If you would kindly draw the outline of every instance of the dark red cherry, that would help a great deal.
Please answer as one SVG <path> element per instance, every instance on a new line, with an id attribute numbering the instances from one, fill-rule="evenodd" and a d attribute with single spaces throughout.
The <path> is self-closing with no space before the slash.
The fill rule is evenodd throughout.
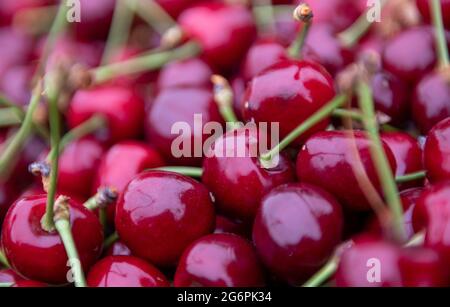
<path id="1" fill-rule="evenodd" d="M 35 288 L 48 287 L 48 285 L 44 283 L 36 281 L 28 280 L 21 280 L 23 281 L 18 281 L 14 283 L 11 287 L 16 288 Z"/>
<path id="2" fill-rule="evenodd" d="M 244 59 L 241 70 L 241 74 L 245 81 L 248 82 L 263 71 L 273 65 L 281 61 L 288 59 L 286 48 L 279 43 L 276 39 L 270 38 L 267 38 L 259 40 L 252 45 L 248 51 Z"/>
<path id="3" fill-rule="evenodd" d="M 17 191 L 17 187 L 12 182 L 8 181 L 7 182 L 1 183 L 0 184 L 0 223 L 2 222 L 8 210 L 13 203 L 16 199 L 19 194 L 19 191 Z"/>
<path id="4" fill-rule="evenodd" d="M 108 35 L 111 22 L 115 6 L 116 0 L 98 0 L 94 1 L 86 0 L 80 0 L 78 4 L 80 8 L 80 22 L 75 22 L 71 23 L 73 26 L 73 30 L 76 37 L 82 40 L 88 40 L 105 39 Z"/>
<path id="5" fill-rule="evenodd" d="M 67 283 L 67 274 L 69 269 L 67 265 L 68 259 L 60 237 L 57 232 L 50 233 L 43 230 L 40 223 L 46 207 L 46 195 L 26 197 L 18 200 L 10 209 L 4 221 L 2 232 L 2 244 L 5 254 L 13 269 L 28 278 L 52 284 L 62 284 Z M 103 243 L 103 235 L 102 228 L 96 216 L 82 206 L 70 200 L 69 206 L 72 232 L 84 271 L 88 270 L 100 255 Z"/>
<path id="6" fill-rule="evenodd" d="M 173 17 L 177 17 L 184 10 L 191 6 L 197 2 L 199 2 L 199 0 L 156 0 L 159 4 L 164 9 Z"/>
<path id="7" fill-rule="evenodd" d="M 417 140 L 408 134 L 403 132 L 385 132 L 381 134 L 381 138 L 389 147 L 394 155 L 397 167 L 395 175 L 400 176 L 421 171 L 423 170 L 423 155 L 422 150 Z M 400 189 L 404 189 L 419 186 L 423 186 L 423 179 L 406 183 L 399 185 Z"/>
<path id="8" fill-rule="evenodd" d="M 398 287 L 402 285 L 402 276 L 398 265 L 401 252 L 399 247 L 387 241 L 366 235 L 362 235 L 354 239 L 354 245 L 344 251 L 341 256 L 335 278 L 336 286 L 341 287 Z"/>
<path id="9" fill-rule="evenodd" d="M 187 35 L 200 43 L 203 57 L 214 67 L 221 70 L 229 71 L 232 66 L 237 64 L 242 58 L 252 43 L 256 35 L 256 30 L 252 15 L 246 7 L 239 5 L 229 5 L 217 2 L 208 2 L 186 9 L 180 16 L 178 20 L 180 25 Z"/>
<path id="10" fill-rule="evenodd" d="M 254 223 L 253 230 L 253 240 L 257 250 L 264 264 L 275 277 L 289 284 L 296 285 L 304 281 L 323 265 L 331 255 L 334 249 L 341 239 L 343 224 L 343 216 L 341 207 L 334 197 L 318 187 L 301 183 L 293 183 L 277 187 L 264 197 Z"/>
<path id="11" fill-rule="evenodd" d="M 436 62 L 436 55 L 434 45 L 434 38 L 433 33 L 428 27 L 416 27 L 401 32 L 389 40 L 386 44 L 383 55 L 384 68 L 405 81 L 412 83 L 417 81 L 435 66 Z"/>
<path id="12" fill-rule="evenodd" d="M 163 90 L 168 88 L 181 87 L 211 87 L 211 77 L 213 72 L 207 63 L 197 57 L 185 60 L 172 62 L 161 69 L 157 83 L 158 90 Z"/>
<path id="13" fill-rule="evenodd" d="M 200 183 L 190 178 L 174 173 L 158 171 L 143 172 L 130 182 L 117 203 L 116 218 L 116 229 L 121 240 L 129 247 L 133 254 L 159 266 L 172 266 L 177 262 L 183 251 L 190 243 L 214 230 L 214 208 L 208 190 Z"/>
<path id="14" fill-rule="evenodd" d="M 243 112 L 244 118 L 248 121 L 255 121 L 256 123 L 267 122 L 265 123 L 278 122 L 280 127 L 280 138 L 285 137 L 300 124 L 321 108 L 335 96 L 332 78 L 321 66 L 313 62 L 303 61 L 286 60 L 272 66 L 257 76 L 250 82 L 243 100 L 244 105 Z M 327 118 L 312 128 L 300 138 L 296 141 L 303 141 L 309 136 L 317 131 L 324 130 L 330 122 Z"/>
<path id="15" fill-rule="evenodd" d="M 138 137 L 142 129 L 144 117 L 144 102 L 135 92 L 132 88 L 128 87 L 112 86 L 104 86 L 91 89 L 77 91 L 71 101 L 67 115 L 67 121 L 70 128 L 76 127 L 95 115 L 101 115 L 107 118 L 107 140 L 114 143 L 126 139 Z"/>
<path id="16" fill-rule="evenodd" d="M 89 287 L 168 287 L 169 283 L 166 278 L 158 269 L 146 262 L 138 258 L 130 256 L 110 256 L 101 260 L 92 267 L 87 277 L 87 282 Z"/>
<path id="17" fill-rule="evenodd" d="M 450 83 L 446 80 L 444 76 L 436 72 L 432 72 L 419 81 L 416 85 L 414 91 L 412 103 L 412 112 L 414 121 L 421 131 L 424 134 L 428 133 L 431 128 L 437 123 L 450 116 Z"/>
<path id="18" fill-rule="evenodd" d="M 428 177 L 430 181 L 434 182 L 450 180 L 450 118 L 447 118 L 436 125 L 429 133 L 425 144 L 424 153 L 424 162 Z"/>
<path id="19" fill-rule="evenodd" d="M 118 240 L 119 241 L 114 242 L 107 250 L 105 253 L 106 256 L 131 256 L 132 254 L 130 250 L 122 241 Z"/>
<path id="20" fill-rule="evenodd" d="M 213 232 L 218 234 L 227 233 L 238 235 L 244 237 L 249 237 L 250 230 L 246 224 L 240 221 L 234 220 L 232 220 L 226 217 L 220 215 L 216 215 L 215 230 Z"/>
<path id="21" fill-rule="evenodd" d="M 162 158 L 156 150 L 147 144 L 136 141 L 123 141 L 111 147 L 108 151 L 102 158 L 98 168 L 92 188 L 91 193 L 95 194 L 98 189 L 102 187 L 107 187 L 115 189 L 119 194 L 123 192 L 127 184 L 137 175 L 144 170 L 163 166 L 164 162 Z M 108 220 L 113 224 L 115 213 L 115 205 L 110 205 L 107 210 Z"/>
<path id="22" fill-rule="evenodd" d="M 33 9 L 52 4 L 56 2 L 53 0 L 18 0 L 16 1 L 2 1 L 0 4 L 0 25 L 6 25 L 11 23 L 16 15 L 24 11 L 29 9 Z"/>
<path id="23" fill-rule="evenodd" d="M 191 244 L 184 252 L 178 265 L 174 280 L 174 287 L 204 286 L 207 287 L 255 287 L 264 285 L 264 279 L 262 269 L 255 251 L 252 245 L 246 240 L 234 234 L 214 234 L 203 237 Z"/>
<path id="24" fill-rule="evenodd" d="M 248 221 L 252 221 L 260 204 L 262 197 L 273 188 L 282 184 L 294 181 L 295 178 L 291 163 L 284 155 L 280 155 L 280 159 L 278 165 L 272 169 L 265 169 L 260 166 L 258 158 L 249 154 L 255 144 L 258 145 L 258 137 L 255 133 L 249 132 L 246 129 L 242 128 L 227 133 L 216 140 L 204 161 L 202 181 L 208 188 L 214 196 L 217 208 L 221 212 L 227 216 Z M 240 147 L 247 151 L 243 155 L 239 155 Z M 233 144 L 239 144 L 239 146 L 233 146 Z"/>
<path id="25" fill-rule="evenodd" d="M 359 184 L 354 171 L 366 172 L 367 177 L 380 194 L 381 186 L 379 181 L 377 172 L 371 158 L 370 147 L 372 144 L 363 131 L 325 131 L 316 134 L 309 139 L 299 153 L 297 159 L 297 174 L 301 182 L 306 182 L 320 186 L 337 197 L 340 202 L 349 209 L 354 210 L 370 210 L 371 206 Z M 394 174 L 396 169 L 396 164 L 394 155 L 387 145 L 382 143 Z M 360 169 L 359 164 L 355 162 L 359 154 L 364 169 Z"/>
<path id="26" fill-rule="evenodd" d="M 146 120 L 146 135 L 149 142 L 157 148 L 159 152 L 165 156 L 171 164 L 196 166 L 201 164 L 203 153 L 203 144 L 211 135 L 203 131 L 205 125 L 210 122 L 217 122 L 223 124 L 223 120 L 219 112 L 213 96 L 212 90 L 207 88 L 169 88 L 159 93 L 153 102 L 147 113 Z M 181 138 L 184 142 L 177 143 Z M 173 125 L 178 123 L 178 127 Z M 200 147 L 200 151 L 195 149 Z"/>
<path id="27" fill-rule="evenodd" d="M 243 98 L 245 94 L 247 82 L 240 76 L 236 76 L 230 80 L 230 85 L 233 91 L 233 108 L 236 115 L 239 120 L 242 120 L 243 116 L 242 113 L 243 107 L 244 101 L 243 103 Z"/>
<path id="28" fill-rule="evenodd" d="M 431 23 L 431 18 L 429 2 L 428 0 L 416 0 L 416 3 L 419 10 L 424 19 L 427 23 Z M 448 0 L 440 0 L 443 18 L 443 20 L 445 27 L 449 28 L 450 26 L 450 1 Z"/>
<path id="29" fill-rule="evenodd" d="M 3 269 L 1 270 L 0 271 L 0 283 L 8 283 L 12 282 L 13 283 L 23 280 L 25 279 L 13 270 L 11 269 Z"/>

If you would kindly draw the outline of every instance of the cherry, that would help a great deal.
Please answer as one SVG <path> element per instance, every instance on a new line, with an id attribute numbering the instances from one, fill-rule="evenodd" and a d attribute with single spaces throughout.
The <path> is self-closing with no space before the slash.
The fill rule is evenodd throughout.
<path id="1" fill-rule="evenodd" d="M 427 27 L 416 27 L 401 32 L 392 38 L 386 43 L 383 55 L 383 61 L 385 69 L 389 71 L 403 80 L 412 83 L 417 81 L 435 66 L 436 62 L 436 55 L 434 45 L 434 41 L 433 32 Z M 411 50 L 411 46 L 414 46 L 414 50 Z"/>
<path id="2" fill-rule="evenodd" d="M 2 48 L 0 51 L 0 72 L 2 76 L 5 71 L 10 68 L 19 65 L 24 65 L 29 59 L 30 61 L 33 46 L 33 42 L 29 37 L 13 28 L 0 28 L 0 44 L 4 46 L 8 46 L 8 48 Z M 0 20 L 2 19 L 0 16 Z"/>
<path id="3" fill-rule="evenodd" d="M 120 195 L 125 189 L 127 184 L 137 175 L 144 170 L 159 167 L 164 165 L 164 161 L 157 151 L 147 144 L 136 141 L 123 141 L 111 147 L 101 160 L 93 184 L 91 192 L 93 195 L 101 187 L 105 188 L 109 187 L 115 189 Z M 108 220 L 113 224 L 115 213 L 115 205 L 109 205 L 107 211 Z"/>
<path id="4" fill-rule="evenodd" d="M 450 118 L 447 118 L 436 125 L 429 133 L 425 144 L 424 153 L 424 162 L 427 173 L 427 177 L 433 182 L 450 180 L 450 160 L 449 156 L 450 152 Z"/>
<path id="5" fill-rule="evenodd" d="M 2 222 L 9 208 L 15 200 L 17 198 L 18 194 L 17 188 L 14 184 L 9 181 L 8 181 L 4 183 L 0 183 L 0 223 Z"/>
<path id="6" fill-rule="evenodd" d="M 84 40 L 88 40 L 105 39 L 108 35 L 111 22 L 115 6 L 116 0 L 99 0 L 95 1 L 85 0 L 79 0 L 81 22 L 74 22 L 73 25 L 74 33 L 77 38 Z"/>
<path id="7" fill-rule="evenodd" d="M 237 5 L 228 5 L 217 2 L 203 3 L 187 9 L 181 14 L 178 20 L 181 27 L 187 36 L 199 42 L 203 52 L 202 53 L 207 62 L 214 67 L 221 70 L 229 71 L 231 67 L 240 61 L 252 43 L 256 35 L 256 29 L 254 24 L 252 15 L 245 6 Z"/>
<path id="8" fill-rule="evenodd" d="M 215 142 L 204 160 L 202 181 L 209 189 L 213 193 L 216 203 L 217 208 L 227 216 L 234 218 L 242 219 L 246 221 L 252 221 L 260 204 L 262 197 L 273 188 L 282 184 L 294 181 L 294 174 L 291 163 L 284 155 L 280 155 L 280 160 L 277 167 L 270 169 L 261 168 L 257 157 L 253 157 L 249 154 L 242 156 L 238 156 L 239 146 L 233 146 L 233 148 L 227 148 L 232 144 L 238 144 L 245 145 L 245 150 L 251 150 L 252 145 L 258 143 L 258 136 L 253 132 L 242 128 L 230 132 L 218 138 Z M 225 147 L 227 154 L 221 152 Z"/>
<path id="9" fill-rule="evenodd" d="M 114 242 L 107 250 L 105 253 L 106 256 L 131 256 L 132 254 L 130 250 L 122 241 L 118 240 L 119 241 Z"/>
<path id="10" fill-rule="evenodd" d="M 300 124 L 321 108 L 335 96 L 332 78 L 321 66 L 312 62 L 288 60 L 277 63 L 254 78 L 248 86 L 244 99 L 243 116 L 248 121 L 252 120 L 257 123 L 264 122 L 278 122 L 280 127 L 280 137 L 282 138 L 286 136 Z M 330 122 L 327 118 L 311 129 L 300 138 L 296 142 L 302 141 L 317 131 L 324 130 Z"/>
<path id="11" fill-rule="evenodd" d="M 23 288 L 34 288 L 47 287 L 48 285 L 44 283 L 36 281 L 26 280 L 21 280 L 23 281 L 18 281 L 13 284 L 12 287 Z"/>
<path id="12" fill-rule="evenodd" d="M 164 275 L 151 265 L 138 258 L 130 256 L 109 256 L 96 263 L 91 269 L 87 278 L 87 282 L 90 287 L 168 287 L 169 283 Z"/>
<path id="13" fill-rule="evenodd" d="M 3 1 L 0 4 L 0 25 L 10 24 L 13 20 L 16 15 L 22 11 L 52 4 L 56 1 L 50 0 L 19 0 L 17 1 Z"/>
<path id="14" fill-rule="evenodd" d="M 299 153 L 297 159 L 297 174 L 300 181 L 318 185 L 322 187 L 335 196 L 342 204 L 351 210 L 369 210 L 371 206 L 359 184 L 353 167 L 359 168 L 355 162 L 358 152 L 361 159 L 362 165 L 367 177 L 380 194 L 381 188 L 376 170 L 371 158 L 370 150 L 371 142 L 363 131 L 324 131 L 316 134 L 309 139 Z M 397 169 L 394 155 L 387 145 L 383 141 L 383 146 L 393 171 Z"/>
<path id="15" fill-rule="evenodd" d="M 191 244 L 184 252 L 179 262 L 175 276 L 174 283 L 175 287 L 199 286 L 214 287 L 249 287 L 264 286 L 264 280 L 263 273 L 253 246 L 243 238 L 232 234 L 214 234 L 203 237 Z"/>
<path id="16" fill-rule="evenodd" d="M 290 284 L 298 284 L 304 281 L 326 262 L 341 239 L 343 223 L 342 209 L 336 200 L 329 194 L 320 188 L 308 184 L 298 183 L 293 183 L 280 186 L 274 189 L 265 196 L 261 202 L 261 206 L 256 217 L 253 228 L 253 240 L 257 250 L 265 266 L 279 279 Z"/>
<path id="17" fill-rule="evenodd" d="M 437 72 L 433 72 L 427 75 L 416 84 L 413 95 L 412 106 L 413 119 L 416 124 L 425 135 L 433 126 L 440 121 L 450 116 L 450 85 L 444 76 Z"/>
<path id="18" fill-rule="evenodd" d="M 60 284 L 67 283 L 67 256 L 59 234 L 55 232 L 46 232 L 41 227 L 41 220 L 46 208 L 46 195 L 24 197 L 14 203 L 5 218 L 2 230 L 2 244 L 5 254 L 13 269 L 25 277 L 53 284 Z M 102 228 L 96 216 L 82 206 L 70 200 L 71 229 L 84 271 L 90 268 L 101 253 L 103 241 Z"/>
<path id="19" fill-rule="evenodd" d="M 121 240 L 129 247 L 133 254 L 159 266 L 171 266 L 175 264 L 186 247 L 196 239 L 213 231 L 214 227 L 214 210 L 208 190 L 201 184 L 190 178 L 174 173 L 159 171 L 143 172 L 131 181 L 119 199 L 116 212 L 116 229 Z"/>
<path id="20" fill-rule="evenodd" d="M 241 120 L 243 118 L 242 113 L 243 106 L 244 102 L 243 103 L 243 98 L 245 94 L 247 82 L 246 84 L 245 80 L 240 76 L 236 76 L 230 81 L 230 85 L 232 89 L 233 93 L 233 109 L 235 113 L 237 118 Z"/>
<path id="21" fill-rule="evenodd" d="M 112 143 L 139 136 L 143 124 L 144 114 L 144 101 L 136 94 L 132 88 L 128 87 L 114 86 L 110 85 L 84 90 L 77 91 L 73 97 L 67 113 L 67 121 L 70 128 L 74 128 L 95 115 L 103 115 L 107 118 L 108 134 L 107 139 Z"/>
<path id="22" fill-rule="evenodd" d="M 167 12 L 168 13 L 173 17 L 177 17 L 183 11 L 197 2 L 199 2 L 199 0 L 156 0 Z"/>
<path id="23" fill-rule="evenodd" d="M 240 221 L 235 221 L 220 215 L 216 216 L 215 228 L 214 233 L 221 234 L 226 233 L 238 235 L 244 237 L 249 237 L 249 230 L 246 224 Z"/>
<path id="24" fill-rule="evenodd" d="M 429 2 L 428 0 L 416 0 L 416 3 L 419 10 L 424 19 L 427 23 L 431 23 L 431 18 Z M 450 1 L 448 0 L 440 0 L 443 18 L 443 21 L 446 28 L 450 27 Z"/>
<path id="25" fill-rule="evenodd" d="M 417 140 L 412 137 L 408 134 L 403 132 L 386 132 L 381 134 L 381 139 L 388 145 L 395 157 L 397 167 L 395 176 L 403 176 L 412 173 L 418 172 L 423 170 L 423 163 L 422 161 L 423 157 L 422 150 Z M 404 189 L 423 185 L 423 179 L 401 184 L 399 189 Z"/>
<path id="26" fill-rule="evenodd" d="M 14 283 L 25 279 L 22 277 L 12 269 L 3 269 L 1 270 L 0 271 L 0 283 L 7 283 L 11 282 Z"/>
<path id="27" fill-rule="evenodd" d="M 195 166 L 201 164 L 202 158 L 195 156 L 195 144 L 202 144 L 210 135 L 202 133 L 205 125 L 209 122 L 215 122 L 224 123 L 220 114 L 211 89 L 205 88 L 189 87 L 191 88 L 169 88 L 160 92 L 153 102 L 147 113 L 146 120 L 146 135 L 150 143 L 156 147 L 160 153 L 166 157 L 171 164 L 180 165 Z M 183 143 L 183 152 L 187 149 L 189 155 L 185 154 L 180 157 L 176 156 L 172 149 L 175 140 L 180 138 L 181 136 L 184 142 L 191 144 L 190 148 Z M 182 122 L 189 125 L 191 132 L 183 131 L 174 131 L 180 135 L 172 133 L 173 125 L 178 122 Z M 195 115 L 202 115 L 202 122 L 195 121 Z"/>
<path id="28" fill-rule="evenodd" d="M 168 88 L 183 87 L 208 87 L 212 84 L 210 80 L 213 73 L 208 64 L 199 58 L 193 58 L 185 60 L 172 62 L 161 69 L 157 83 L 158 90 L 163 90 Z"/>

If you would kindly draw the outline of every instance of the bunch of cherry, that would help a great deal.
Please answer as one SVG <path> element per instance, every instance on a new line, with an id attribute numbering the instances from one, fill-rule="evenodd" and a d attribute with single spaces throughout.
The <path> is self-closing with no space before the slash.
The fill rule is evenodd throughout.
<path id="1" fill-rule="evenodd" d="M 104 287 L 139 287 L 194 286 L 251 287 L 277 285 L 302 286 L 450 286 L 450 66 L 448 48 L 450 41 L 450 0 L 391 0 L 380 3 L 381 22 L 370 22 L 367 17 L 373 13 L 365 0 L 354 0 L 262 1 L 142 0 L 80 0 L 81 22 L 68 22 L 66 16 L 71 13 L 65 1 L 43 0 L 0 1 L 0 70 L 0 218 L 1 222 L 0 285 L 18 287 L 75 286 Z M 212 139 L 213 131 L 207 129 L 208 122 L 217 122 L 229 131 Z M 280 141 L 252 154 L 255 147 L 278 132 Z M 246 124 L 279 123 L 279 129 L 249 129 Z M 189 128 L 180 135 L 172 129 L 177 122 Z M 243 145 L 247 155 L 239 155 L 237 143 Z"/>

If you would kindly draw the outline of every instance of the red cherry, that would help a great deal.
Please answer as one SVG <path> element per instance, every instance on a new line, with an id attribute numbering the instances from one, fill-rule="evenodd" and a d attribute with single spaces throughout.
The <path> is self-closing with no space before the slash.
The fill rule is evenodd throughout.
<path id="1" fill-rule="evenodd" d="M 201 286 L 210 287 L 249 287 L 264 286 L 264 280 L 263 273 L 253 246 L 246 240 L 236 235 L 230 234 L 213 234 L 204 237 L 191 244 L 184 252 L 179 262 L 175 276 L 174 283 L 175 287 Z"/>
<path id="2" fill-rule="evenodd" d="M 240 76 L 236 76 L 230 81 L 230 85 L 233 91 L 233 109 L 238 119 L 241 120 L 243 117 L 242 113 L 243 107 L 244 101 L 243 103 L 243 98 L 245 94 L 247 82 Z"/>
<path id="3" fill-rule="evenodd" d="M 401 32 L 388 41 L 386 44 L 383 56 L 384 67 L 389 71 L 403 80 L 412 83 L 418 81 L 421 77 L 435 66 L 436 62 L 436 55 L 434 45 L 434 38 L 433 33 L 428 27 L 417 27 Z M 415 46 L 413 50 L 411 50 L 411 46 Z"/>
<path id="4" fill-rule="evenodd" d="M 424 153 L 424 162 L 427 173 L 427 177 L 433 182 L 450 180 L 450 118 L 447 118 L 436 125 L 429 133 L 425 144 Z"/>
<path id="5" fill-rule="evenodd" d="M 133 254 L 159 266 L 171 266 L 175 264 L 183 251 L 189 244 L 200 237 L 213 231 L 214 227 L 214 210 L 208 190 L 201 184 L 190 178 L 174 173 L 158 171 L 143 172 L 131 181 L 119 199 L 116 212 L 116 229 L 121 240 L 129 247 Z"/>
<path id="6" fill-rule="evenodd" d="M 245 6 L 237 5 L 228 5 L 216 2 L 210 3 L 203 3 L 185 10 L 180 16 L 178 22 L 187 35 L 200 43 L 205 59 L 213 66 L 221 70 L 229 71 L 231 67 L 240 61 L 252 43 L 256 35 L 256 30 L 252 15 Z"/>
<path id="7" fill-rule="evenodd" d="M 416 3 L 419 10 L 424 19 L 427 23 L 431 23 L 431 18 L 429 2 L 428 0 L 416 0 Z M 449 28 L 450 26 L 450 1 L 448 0 L 440 0 L 443 18 L 443 20 L 445 27 Z"/>
<path id="8" fill-rule="evenodd" d="M 130 250 L 122 241 L 118 240 L 111 245 L 105 253 L 106 256 L 131 256 L 132 254 Z"/>
<path id="9" fill-rule="evenodd" d="M 171 164 L 181 165 L 196 166 L 201 164 L 202 157 L 195 157 L 195 144 L 202 144 L 210 135 L 202 132 L 205 125 L 209 122 L 215 122 L 224 123 L 213 97 L 212 90 L 207 88 L 169 88 L 159 93 L 148 111 L 146 118 L 146 135 L 150 143 L 154 145 L 160 153 L 167 157 Z M 186 142 L 190 142 L 191 146 L 190 150 L 190 156 L 175 157 L 172 149 L 173 141 L 181 137 Z M 187 123 L 191 131 L 183 134 L 177 130 L 174 135 L 172 131 L 174 124 L 180 122 Z M 202 124 L 195 120 L 195 115 L 202 115 Z M 197 129 L 202 131 L 195 131 L 194 127 Z"/>
<path id="10" fill-rule="evenodd" d="M 159 4 L 164 9 L 173 17 L 177 17 L 183 11 L 197 2 L 199 2 L 199 0 L 156 0 Z"/>
<path id="11" fill-rule="evenodd" d="M 73 22 L 73 28 L 76 37 L 83 40 L 88 40 L 105 39 L 108 35 L 111 22 L 115 6 L 116 0 L 98 0 L 94 1 L 86 0 L 80 0 L 79 2 L 81 22 Z"/>
<path id="12" fill-rule="evenodd" d="M 163 90 L 168 88 L 183 87 L 211 87 L 211 77 L 213 73 L 209 65 L 199 58 L 193 58 L 185 60 L 173 62 L 162 68 L 157 83 L 158 90 Z"/>
<path id="13" fill-rule="evenodd" d="M 427 75 L 415 85 L 412 103 L 412 112 L 414 121 L 421 131 L 425 134 L 438 122 L 450 116 L 450 85 L 442 74 L 434 72 Z"/>
<path id="14" fill-rule="evenodd" d="M 142 128 L 144 116 L 144 102 L 130 87 L 108 86 L 104 86 L 91 89 L 77 91 L 71 101 L 67 115 L 67 121 L 70 128 L 76 127 L 96 114 L 105 116 L 107 120 L 108 132 L 108 140 L 114 143 L 118 141 L 130 138 L 138 137 Z"/>
<path id="15" fill-rule="evenodd" d="M 29 278 L 53 284 L 60 284 L 67 283 L 68 261 L 66 253 L 60 237 L 57 232 L 50 233 L 42 230 L 40 223 L 46 207 L 46 195 L 26 197 L 18 200 L 9 210 L 4 222 L 2 232 L 2 245 L 6 255 L 12 267 L 21 274 Z M 102 228 L 96 216 L 82 206 L 70 201 L 71 226 L 74 239 L 84 271 L 90 268 L 101 253 L 103 241 Z"/>
<path id="16" fill-rule="evenodd" d="M 242 128 L 227 133 L 216 140 L 204 161 L 202 181 L 209 189 L 213 193 L 218 209 L 229 217 L 252 221 L 260 204 L 262 197 L 273 188 L 282 184 L 294 181 L 294 176 L 292 167 L 290 161 L 284 156 L 280 154 L 280 160 L 277 167 L 272 169 L 264 169 L 259 164 L 258 158 L 247 155 L 243 157 L 238 156 L 238 146 L 233 146 L 233 148 L 226 148 L 232 144 L 240 144 L 245 145 L 246 151 L 251 150 L 251 144 L 257 144 L 258 138 L 253 132 L 247 133 L 246 129 Z M 221 152 L 225 147 L 227 154 Z"/>
<path id="17" fill-rule="evenodd" d="M 247 121 L 264 122 L 278 122 L 280 126 L 280 138 L 285 137 L 301 123 L 321 108 L 335 96 L 332 78 L 321 66 L 312 62 L 287 60 L 276 64 L 254 78 L 248 86 L 244 99 L 244 107 L 243 112 L 244 116 Z M 300 138 L 299 141 L 304 140 L 313 133 L 325 129 L 329 123 L 328 118 L 311 129 Z"/>
<path id="18" fill-rule="evenodd" d="M 90 287 L 168 287 L 169 283 L 164 275 L 153 266 L 138 258 L 129 256 L 110 256 L 101 260 L 93 266 L 87 277 L 87 282 Z"/>
<path id="19" fill-rule="evenodd" d="M 3 269 L 1 270 L 0 271 L 0 283 L 10 283 L 10 282 L 14 283 L 25 279 L 13 270 L 11 269 Z"/>
<path id="20" fill-rule="evenodd" d="M 421 171 L 423 170 L 423 157 L 422 150 L 417 140 L 412 137 L 408 134 L 403 132 L 386 132 L 381 134 L 381 139 L 388 145 L 395 157 L 397 167 L 395 176 L 401 176 Z M 399 185 L 401 189 L 411 188 L 417 186 L 423 186 L 423 180 L 418 180 Z"/>
<path id="21" fill-rule="evenodd" d="M 44 283 L 36 281 L 28 280 L 21 280 L 23 281 L 18 281 L 13 284 L 12 287 L 16 288 L 33 288 L 48 287 L 48 285 Z"/>
<path id="22" fill-rule="evenodd" d="M 19 192 L 17 191 L 17 187 L 12 183 L 8 181 L 8 182 L 4 183 L 0 183 L 0 225 L 3 220 L 8 210 L 17 197 Z"/>
<path id="23" fill-rule="evenodd" d="M 336 196 L 341 203 L 351 210 L 369 210 L 371 206 L 359 184 L 353 168 L 357 157 L 356 148 L 361 158 L 361 161 L 367 176 L 379 193 L 381 192 L 381 187 L 376 170 L 371 158 L 370 150 L 371 142 L 362 131 L 325 131 L 316 134 L 309 139 L 299 153 L 297 159 L 297 174 L 301 182 L 306 182 L 320 186 Z M 396 167 L 395 158 L 392 152 L 384 142 L 383 145 L 392 169 L 395 173 Z"/>
<path id="24" fill-rule="evenodd" d="M 320 188 L 307 184 L 294 183 L 280 186 L 274 189 L 264 197 L 254 223 L 253 230 L 253 238 L 257 251 L 266 267 L 279 279 L 290 284 L 299 284 L 309 277 L 327 261 L 334 249 L 341 239 L 343 223 L 342 209 L 336 200 L 329 194 Z"/>

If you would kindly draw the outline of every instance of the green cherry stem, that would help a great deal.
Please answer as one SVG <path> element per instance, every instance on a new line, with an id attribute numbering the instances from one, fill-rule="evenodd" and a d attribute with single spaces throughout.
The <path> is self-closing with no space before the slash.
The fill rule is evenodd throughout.
<path id="1" fill-rule="evenodd" d="M 172 172 L 181 174 L 189 177 L 200 178 L 201 178 L 203 173 L 203 169 L 202 168 L 192 167 L 187 167 L 171 166 L 167 166 L 165 167 L 161 167 L 152 169 L 150 170 L 155 170 Z"/>
<path id="2" fill-rule="evenodd" d="M 417 172 L 408 174 L 401 176 L 396 177 L 395 179 L 397 183 L 406 183 L 411 181 L 420 180 L 426 178 L 426 171 L 419 171 Z"/>
<path id="3" fill-rule="evenodd" d="M 141 1 L 137 0 L 125 0 L 130 9 L 131 9 L 141 18 L 157 32 L 161 35 L 164 35 L 168 29 L 177 25 L 176 21 L 154 0 L 149 0 L 145 2 L 145 6 L 141 4 Z M 133 2 L 138 1 L 135 3 Z"/>
<path id="4" fill-rule="evenodd" d="M 104 242 L 104 249 L 105 249 L 109 248 L 112 244 L 119 240 L 119 237 L 117 232 L 113 232 Z"/>
<path id="5" fill-rule="evenodd" d="M 60 196 L 55 203 L 55 210 L 54 221 L 55 227 L 59 234 L 65 248 L 74 277 L 75 285 L 77 287 L 87 287 L 86 282 L 80 259 L 73 237 L 71 229 L 70 220 L 70 214 L 68 202 L 68 198 L 64 196 Z"/>
<path id="6" fill-rule="evenodd" d="M 396 183 L 380 138 L 371 89 L 367 82 L 361 80 L 357 83 L 356 90 L 358 97 L 360 108 L 365 118 L 363 124 L 373 145 L 372 145 L 370 149 L 377 173 L 380 180 L 385 197 L 393 217 L 393 229 L 397 238 L 400 242 L 404 242 L 405 236 L 405 230 L 403 226 L 403 209 Z"/>
<path id="7" fill-rule="evenodd" d="M 1 108 L 0 111 L 0 128 L 5 127 L 16 126 L 21 124 L 22 120 L 20 113 L 18 113 L 16 108 L 15 108 L 9 107 L 11 108 Z"/>
<path id="8" fill-rule="evenodd" d="M 219 111 L 225 121 L 230 129 L 233 129 L 239 126 L 239 121 L 234 113 L 233 104 L 234 95 L 229 83 L 225 78 L 219 75 L 214 75 L 210 78 L 214 86 L 214 99 L 217 105 L 218 105 Z"/>
<path id="9" fill-rule="evenodd" d="M 432 17 L 434 26 L 436 43 L 439 63 L 439 68 L 448 68 L 450 65 L 449 55 L 445 33 L 445 29 L 443 24 L 442 11 L 441 4 L 439 0 L 429 0 L 430 10 L 432 13 Z"/>
<path id="10" fill-rule="evenodd" d="M 198 54 L 202 50 L 197 42 L 189 42 L 175 49 L 156 53 L 152 53 L 137 57 L 121 62 L 99 67 L 91 70 L 92 76 L 93 74 L 94 83 L 98 84 L 106 82 L 117 77 L 156 70 L 168 63 L 172 61 L 190 58 Z"/>
<path id="11" fill-rule="evenodd" d="M 0 263 L 3 267 L 8 268 L 10 268 L 10 265 L 3 251 L 1 249 L 0 251 Z"/>
<path id="12" fill-rule="evenodd" d="M 0 283 L 0 288 L 4 288 L 11 287 L 15 284 L 10 282 L 6 282 L 4 283 Z"/>
<path id="13" fill-rule="evenodd" d="M 106 209 L 107 206 L 116 202 L 118 197 L 118 193 L 116 189 L 107 187 L 105 188 L 100 188 L 96 194 L 83 204 L 88 210 L 93 211 L 99 209 L 99 219 L 101 223 L 104 228 L 107 226 L 107 222 Z"/>
<path id="14" fill-rule="evenodd" d="M 296 38 L 293 42 L 288 49 L 288 55 L 292 58 L 297 59 L 301 59 L 301 52 L 306 41 L 307 36 L 313 20 L 313 12 L 308 4 L 303 3 L 296 7 L 293 14 L 293 18 L 303 24 L 302 28 L 299 32 Z"/>
<path id="15" fill-rule="evenodd" d="M 266 153 L 260 156 L 260 162 L 263 167 L 269 167 L 273 158 L 277 155 L 296 139 L 304 133 L 327 117 L 331 115 L 335 109 L 343 106 L 348 100 L 348 96 L 345 94 L 341 94 L 336 96 L 329 102 L 323 107 L 303 122 L 287 136 L 278 144 Z"/>

